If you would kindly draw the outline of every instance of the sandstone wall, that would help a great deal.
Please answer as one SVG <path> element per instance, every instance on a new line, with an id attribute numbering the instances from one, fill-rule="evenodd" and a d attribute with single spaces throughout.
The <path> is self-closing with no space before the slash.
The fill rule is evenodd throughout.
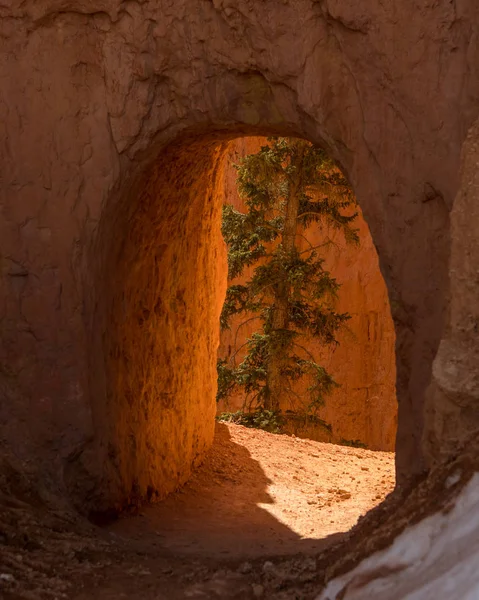
<path id="1" fill-rule="evenodd" d="M 224 148 L 214 140 L 203 139 L 199 153 L 197 144 L 170 146 L 147 172 L 119 193 L 112 208 L 107 205 L 104 227 L 90 251 L 93 268 L 92 295 L 88 300 L 93 303 L 89 360 L 90 388 L 96 398 L 105 398 L 104 402 L 92 406 L 93 423 L 103 434 L 78 457 L 69 457 L 65 477 L 70 493 L 93 507 L 112 507 L 135 503 L 146 497 L 150 500 L 160 500 L 187 480 L 193 467 L 199 463 L 212 442 L 214 431 L 214 405 L 211 400 L 217 373 L 213 361 L 219 342 L 218 322 L 226 288 L 227 267 L 225 249 L 220 230 L 221 204 L 224 193 L 221 177 Z M 91 475 L 94 465 L 98 469 L 93 480 Z M 123 495 L 114 502 L 120 489 Z"/>
<path id="2" fill-rule="evenodd" d="M 314 247 L 329 238 L 334 244 L 324 252 L 325 266 L 342 286 L 337 307 L 338 312 L 347 312 L 352 316 L 346 327 L 338 336 L 339 346 L 335 348 L 324 348 L 313 340 L 306 341 L 306 347 L 313 352 L 341 386 L 328 399 L 318 415 L 333 427 L 331 435 L 322 427 L 300 423 L 289 423 L 290 430 L 297 435 L 325 441 L 359 441 L 372 449 L 393 451 L 395 444 L 397 409 L 395 386 L 395 338 L 386 287 L 379 268 L 377 255 L 366 223 L 361 213 L 356 222 L 361 242 L 359 248 L 345 244 L 344 239 L 330 228 L 316 224 L 306 229 L 305 236 Z M 237 193 L 236 172 L 232 165 L 241 157 L 258 151 L 266 138 L 244 138 L 236 140 L 230 144 L 224 163 L 225 191 L 225 202 L 233 204 L 238 210 L 245 210 L 243 202 Z M 220 337 L 219 356 L 225 358 L 236 352 L 255 329 L 255 322 L 247 323 L 238 328 L 248 317 L 244 315 L 231 321 L 231 330 L 224 330 Z M 242 409 L 245 400 L 244 394 L 237 393 L 225 402 L 219 402 L 218 411 Z M 303 408 L 291 400 L 282 410 L 297 410 Z M 240 280 L 245 282 L 251 275 L 251 268 Z M 303 386 L 296 385 L 295 392 L 304 393 Z M 238 358 L 245 353 L 240 351 Z"/>
<path id="3" fill-rule="evenodd" d="M 152 299 L 155 289 L 167 298 L 181 289 L 164 270 L 173 269 L 175 252 L 191 294 L 187 307 L 201 305 L 205 294 L 216 307 L 219 295 L 215 280 L 213 221 L 201 199 L 215 200 L 194 165 L 212 174 L 218 158 L 211 145 L 244 134 L 297 135 L 325 145 L 343 167 L 353 185 L 376 246 L 389 293 L 396 332 L 398 416 L 397 463 L 400 477 L 424 467 L 423 410 L 433 360 L 441 339 L 448 299 L 449 215 L 458 187 L 460 150 L 468 129 L 479 114 L 478 5 L 474 0 L 400 3 L 300 0 L 293 2 L 230 0 L 127 1 L 111 0 L 8 0 L 0 6 L 0 261 L 0 439 L 48 489 L 64 495 L 66 485 L 77 501 L 101 505 L 127 502 L 129 497 L 172 488 L 186 477 L 193 460 L 199 460 L 210 439 L 210 427 L 183 419 L 198 398 L 205 398 L 205 421 L 214 413 L 215 330 L 205 326 L 214 316 L 195 309 L 193 320 L 173 308 L 162 311 L 163 327 L 182 333 L 178 348 L 192 347 L 192 363 L 183 356 L 175 390 L 186 390 L 190 381 L 189 365 L 199 364 L 204 377 L 196 379 L 197 391 L 185 393 L 189 404 L 148 421 L 139 415 L 144 394 L 151 393 L 152 403 L 162 402 L 155 373 L 169 371 L 178 364 L 174 336 L 165 334 L 165 352 L 144 329 L 158 325 Z M 167 225 L 143 241 L 126 226 L 144 204 L 148 174 L 155 170 L 174 180 L 181 174 L 182 186 L 169 191 L 166 179 L 147 199 Z M 142 447 L 161 447 L 160 437 L 186 448 L 183 463 L 175 458 L 172 469 L 155 466 L 162 454 L 144 451 L 138 459 L 132 438 L 139 437 Z M 170 220 L 168 202 L 194 206 L 204 227 L 180 211 Z M 171 144 L 181 144 L 189 160 L 169 162 Z M 186 263 L 199 251 L 202 258 L 194 275 Z M 145 367 L 149 347 L 158 365 Z M 211 349 L 209 361 L 198 358 L 200 350 Z M 185 327 L 198 331 L 197 345 Z M 165 243 L 164 260 L 156 250 Z"/>
<path id="4" fill-rule="evenodd" d="M 476 121 L 469 131 L 462 153 L 461 184 L 454 203 L 451 218 L 452 249 L 450 263 L 451 293 L 445 333 L 434 361 L 432 381 L 427 393 L 426 422 L 423 441 L 428 465 L 434 465 L 458 450 L 471 433 L 479 430 L 479 303 L 479 240 L 477 232 L 477 224 L 479 220 L 479 121 Z"/>

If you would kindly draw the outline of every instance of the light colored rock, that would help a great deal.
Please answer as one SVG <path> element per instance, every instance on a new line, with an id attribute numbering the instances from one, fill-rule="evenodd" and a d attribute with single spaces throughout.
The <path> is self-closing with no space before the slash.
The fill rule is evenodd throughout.
<path id="1" fill-rule="evenodd" d="M 253 567 L 252 568 L 252 564 L 249 562 L 245 562 L 241 564 L 238 570 L 239 573 L 243 574 L 247 574 L 251 572 Z"/>
<path id="2" fill-rule="evenodd" d="M 275 567 L 273 562 L 269 561 L 266 561 L 263 565 L 262 570 L 264 574 L 272 573 L 275 571 Z"/>
<path id="3" fill-rule="evenodd" d="M 316 600 L 362 600 L 367 597 L 376 600 L 445 600 L 451 598 L 458 600 L 473 600 L 479 596 L 479 572 L 477 568 L 479 557 L 479 474 L 475 474 L 456 500 L 453 509 L 444 513 L 440 511 L 405 530 L 388 549 L 372 555 L 347 574 L 331 581 Z"/>

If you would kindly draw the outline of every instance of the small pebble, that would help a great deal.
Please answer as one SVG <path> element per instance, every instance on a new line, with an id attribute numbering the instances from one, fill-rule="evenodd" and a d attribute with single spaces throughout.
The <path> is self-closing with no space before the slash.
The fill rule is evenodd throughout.
<path id="1" fill-rule="evenodd" d="M 266 561 L 263 566 L 263 573 L 269 573 L 273 571 L 274 571 L 274 564 L 270 561 Z"/>
<path id="2" fill-rule="evenodd" d="M 239 573 L 243 574 L 247 574 L 251 572 L 252 570 L 252 564 L 248 562 L 244 562 L 244 563 L 240 565 L 239 570 L 238 568 Z"/>

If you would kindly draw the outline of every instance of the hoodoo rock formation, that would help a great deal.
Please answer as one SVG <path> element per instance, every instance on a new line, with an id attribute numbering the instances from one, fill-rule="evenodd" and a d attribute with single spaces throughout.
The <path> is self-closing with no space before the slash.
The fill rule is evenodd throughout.
<path id="1" fill-rule="evenodd" d="M 243 135 L 296 135 L 323 145 L 341 165 L 352 184 L 376 246 L 395 324 L 398 403 L 397 468 L 400 479 L 423 470 L 433 458 L 456 447 L 477 411 L 476 313 L 477 141 L 473 130 L 464 150 L 464 192 L 458 195 L 461 148 L 479 112 L 479 6 L 475 0 L 430 2 L 356 3 L 345 0 L 250 1 L 208 0 L 148 1 L 8 0 L 0 6 L 1 283 L 0 288 L 0 441 L 56 497 L 69 496 L 84 510 L 99 510 L 164 495 L 184 481 L 211 442 L 213 430 L 217 320 L 224 289 L 224 258 L 218 226 L 221 191 L 217 175 L 225 141 Z"/>
<path id="2" fill-rule="evenodd" d="M 348 312 L 352 318 L 338 336 L 339 345 L 328 348 L 311 339 L 302 343 L 315 354 L 340 385 L 327 399 L 318 416 L 332 427 L 331 433 L 320 425 L 308 422 L 304 417 L 309 399 L 304 394 L 304 386 L 299 385 L 294 389 L 298 395 L 282 407 L 283 411 L 292 410 L 301 418 L 287 422 L 287 429 L 297 435 L 325 441 L 342 442 L 359 442 L 372 449 L 393 451 L 395 443 L 397 408 L 395 389 L 394 327 L 392 322 L 385 284 L 379 269 L 377 255 L 366 223 L 360 213 L 354 225 L 359 230 L 360 242 L 359 247 L 346 244 L 342 236 L 327 226 L 320 227 L 316 224 L 308 228 L 304 235 L 308 242 L 298 242 L 316 246 L 328 240 L 332 242 L 321 254 L 325 269 L 329 270 L 341 285 L 337 307 L 338 312 Z M 234 165 L 243 156 L 257 152 L 267 139 L 250 137 L 236 140 L 229 145 L 224 162 L 224 200 L 242 212 L 246 211 L 243 200 L 238 195 Z M 249 321 L 249 315 L 238 315 L 231 323 L 231 328 L 221 332 L 218 356 L 229 359 L 235 353 L 239 363 L 244 353 L 240 350 L 255 328 L 255 322 Z M 244 393 L 240 389 L 227 400 L 219 403 L 218 412 L 243 409 L 246 399 Z M 235 283 L 244 283 L 252 274 L 250 268 Z"/>

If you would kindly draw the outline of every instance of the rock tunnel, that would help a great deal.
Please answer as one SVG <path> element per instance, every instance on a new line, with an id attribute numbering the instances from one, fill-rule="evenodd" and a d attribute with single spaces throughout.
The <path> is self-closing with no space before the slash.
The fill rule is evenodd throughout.
<path id="1" fill-rule="evenodd" d="M 478 112 L 477 38 L 469 23 L 477 23 L 477 8 L 472 1 L 419 6 L 412 0 L 390 9 L 375 1 L 364 8 L 342 0 L 257 3 L 201 0 L 168 3 L 104 0 L 100 3 L 51 0 L 2 8 L 1 35 L 7 49 L 0 58 L 0 115 L 2 167 L 1 208 L 0 367 L 2 444 L 57 496 L 68 496 L 83 510 L 104 510 L 137 501 L 162 497 L 185 481 L 212 441 L 213 429 L 217 322 L 223 295 L 224 252 L 219 235 L 220 184 L 217 177 L 227 140 L 246 135 L 294 135 L 324 146 L 343 168 L 353 186 L 376 245 L 395 323 L 399 417 L 396 451 L 399 482 L 427 468 L 439 454 L 453 450 L 476 421 L 474 403 L 477 393 L 475 325 L 477 284 L 471 276 L 475 249 L 473 193 L 459 193 L 461 147 L 471 131 L 463 152 L 465 162 L 476 151 L 476 129 L 471 129 Z M 473 186 L 473 176 L 465 176 L 462 186 Z"/>

